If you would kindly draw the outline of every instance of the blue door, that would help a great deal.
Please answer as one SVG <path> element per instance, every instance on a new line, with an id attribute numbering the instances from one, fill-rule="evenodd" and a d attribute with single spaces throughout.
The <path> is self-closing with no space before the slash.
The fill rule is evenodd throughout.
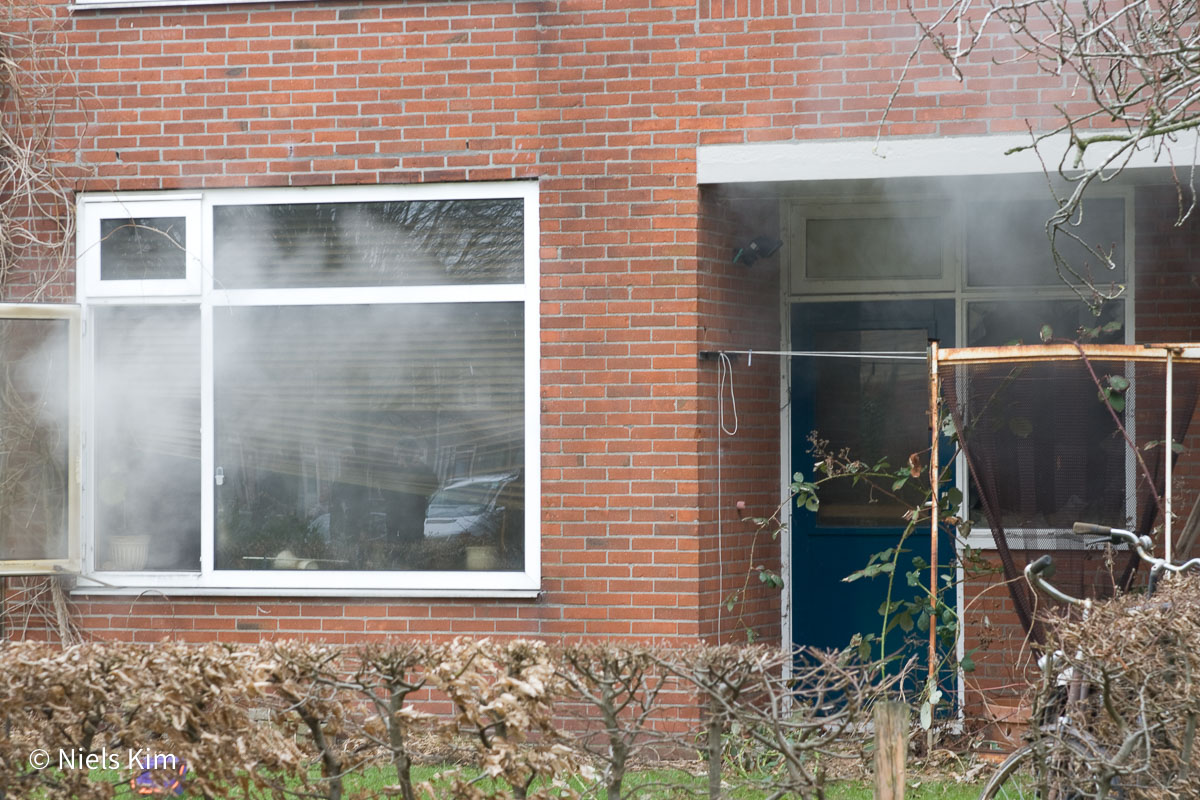
<path id="1" fill-rule="evenodd" d="M 878 612 L 886 597 L 886 575 L 847 583 L 842 579 L 865 566 L 873 553 L 895 546 L 905 528 L 904 511 L 924 498 L 923 488 L 905 486 L 900 503 L 868 485 L 844 479 L 822 486 L 818 512 L 792 508 L 792 598 L 794 643 L 825 648 L 845 647 L 854 633 L 880 633 L 882 618 Z M 910 455 L 918 452 L 926 465 L 929 445 L 927 364 L 923 359 L 914 361 L 795 357 L 792 362 L 792 470 L 813 478 L 815 460 L 810 435 L 826 441 L 829 452 L 847 450 L 850 456 L 871 465 L 885 456 L 894 469 L 908 464 Z M 796 303 L 791 307 L 792 345 L 796 351 L 843 352 L 900 351 L 923 353 L 932 337 L 951 347 L 954 333 L 954 300 L 873 301 Z M 913 598 L 918 591 L 908 586 L 903 573 L 911 570 L 914 555 L 928 561 L 930 549 L 928 526 L 909 536 L 898 567 L 892 599 Z M 938 562 L 945 564 L 953 557 L 953 543 L 943 536 Z M 888 651 L 895 651 L 900 644 L 900 633 L 889 633 Z M 928 472 L 916 482 L 927 486 Z"/>

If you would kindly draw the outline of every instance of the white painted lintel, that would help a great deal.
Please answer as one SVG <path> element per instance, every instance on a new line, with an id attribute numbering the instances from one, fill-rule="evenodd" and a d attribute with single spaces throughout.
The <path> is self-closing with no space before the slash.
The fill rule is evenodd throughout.
<path id="1" fill-rule="evenodd" d="M 1030 143 L 1028 133 L 978 136 L 864 139 L 806 140 L 778 143 L 709 145 L 697 147 L 697 181 L 702 184 L 881 179 L 1041 173 L 1044 165 L 1034 151 L 1007 152 Z M 1126 167 L 1138 168 L 1192 165 L 1197 153 L 1197 133 L 1187 132 L 1169 146 L 1157 148 L 1146 145 L 1133 153 Z M 1067 138 L 1063 136 L 1048 139 L 1039 146 L 1047 167 L 1054 172 L 1067 149 Z M 1098 164 L 1115 145 L 1099 144 L 1090 149 L 1087 163 Z"/>

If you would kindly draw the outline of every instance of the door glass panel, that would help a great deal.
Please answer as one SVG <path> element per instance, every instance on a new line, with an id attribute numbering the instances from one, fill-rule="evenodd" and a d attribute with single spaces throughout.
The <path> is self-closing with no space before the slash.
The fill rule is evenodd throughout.
<path id="1" fill-rule="evenodd" d="M 929 440 L 926 424 L 928 404 L 926 367 L 924 361 L 876 360 L 820 358 L 815 363 L 814 422 L 816 434 L 835 451 L 845 450 L 850 457 L 872 465 L 884 457 L 894 469 L 907 464 L 910 454 L 927 452 Z M 903 513 L 921 500 L 922 492 L 916 485 L 905 486 L 899 493 L 900 500 L 861 481 L 856 487 L 851 480 L 836 480 L 823 485 L 816 524 L 825 527 L 895 527 L 903 523 Z M 814 349 L 821 351 L 900 351 L 919 352 L 925 350 L 929 333 L 925 329 L 814 331 Z M 882 488 L 891 491 L 890 481 Z"/>
<path id="2" fill-rule="evenodd" d="M 200 566 L 200 316 L 197 307 L 133 306 L 104 306 L 94 309 L 96 336 L 95 370 L 96 438 L 95 471 L 96 567 L 103 570 L 198 570 Z"/>
<path id="3" fill-rule="evenodd" d="M 69 558 L 68 498 L 69 494 L 69 427 L 68 404 L 70 353 L 69 322 L 61 319 L 0 319 L 0 560 L 56 560 Z"/>

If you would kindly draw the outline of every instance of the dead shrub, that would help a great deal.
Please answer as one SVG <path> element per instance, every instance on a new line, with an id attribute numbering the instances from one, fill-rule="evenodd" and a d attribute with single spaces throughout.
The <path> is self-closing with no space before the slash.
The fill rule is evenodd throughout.
<path id="1" fill-rule="evenodd" d="M 1072 785 L 1080 797 L 1119 796 L 1132 800 L 1157 800 L 1200 796 L 1200 762 L 1194 745 L 1200 704 L 1200 576 L 1187 576 L 1165 581 L 1155 596 L 1127 595 L 1094 606 L 1086 619 L 1061 616 L 1050 623 L 1047 651 L 1053 653 L 1054 666 L 1033 690 L 1033 717 L 1048 722 L 1034 731 L 1042 768 L 1056 785 Z M 1086 687 L 1086 699 L 1064 703 L 1064 697 L 1071 687 Z"/>

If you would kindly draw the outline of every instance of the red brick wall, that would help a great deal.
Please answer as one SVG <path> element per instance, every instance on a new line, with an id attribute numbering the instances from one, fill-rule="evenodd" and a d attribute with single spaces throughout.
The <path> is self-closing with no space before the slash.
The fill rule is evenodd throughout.
<path id="1" fill-rule="evenodd" d="M 871 136 L 907 56 L 915 29 L 905 4 L 827 0 L 567 0 L 563 2 L 309 2 L 159 9 L 68 11 L 64 1 L 54 6 L 79 103 L 61 118 L 60 139 L 77 191 L 395 183 L 538 178 L 541 186 L 543 595 L 538 601 L 109 600 L 79 603 L 86 626 L 100 636 L 154 638 L 164 633 L 243 640 L 292 631 L 334 640 L 380 633 L 450 632 L 675 638 L 741 634 L 715 619 L 720 601 L 748 574 L 751 538 L 732 505 L 742 499 L 753 516 L 773 510 L 778 479 L 778 363 L 762 360 L 735 366 L 740 434 L 722 441 L 721 503 L 716 502 L 716 364 L 697 361 L 699 349 L 778 345 L 777 262 L 746 270 L 728 263 L 731 243 L 762 220 L 730 220 L 720 197 L 697 190 L 694 153 L 698 144 Z M 985 53 L 962 87 L 932 55 L 918 59 L 890 117 L 889 134 L 946 135 L 1020 130 L 1053 94 L 1042 80 L 992 66 Z M 755 581 L 743 620 L 768 637 L 779 634 L 778 598 Z M 776 566 L 779 546 L 772 542 L 753 556 Z M 72 276 L 56 279 L 52 297 L 70 296 Z M 31 283 L 9 284 L 8 297 L 20 297 Z M 716 549 L 719 518 L 724 554 Z"/>
<path id="2" fill-rule="evenodd" d="M 772 356 L 751 357 L 744 353 L 731 355 L 722 379 L 720 360 L 703 361 L 700 377 L 699 427 L 701 499 L 701 634 L 745 642 L 748 632 L 773 640 L 779 637 L 781 594 L 758 579 L 759 566 L 780 573 L 780 539 L 774 535 L 778 524 L 760 525 L 751 520 L 774 516 L 780 501 L 780 358 Z M 780 254 L 773 255 L 748 266 L 731 261 L 736 248 L 759 236 L 779 237 L 779 199 L 741 187 L 702 191 L 700 216 L 701 244 L 699 268 L 700 336 L 703 350 L 778 350 L 780 345 Z"/>

